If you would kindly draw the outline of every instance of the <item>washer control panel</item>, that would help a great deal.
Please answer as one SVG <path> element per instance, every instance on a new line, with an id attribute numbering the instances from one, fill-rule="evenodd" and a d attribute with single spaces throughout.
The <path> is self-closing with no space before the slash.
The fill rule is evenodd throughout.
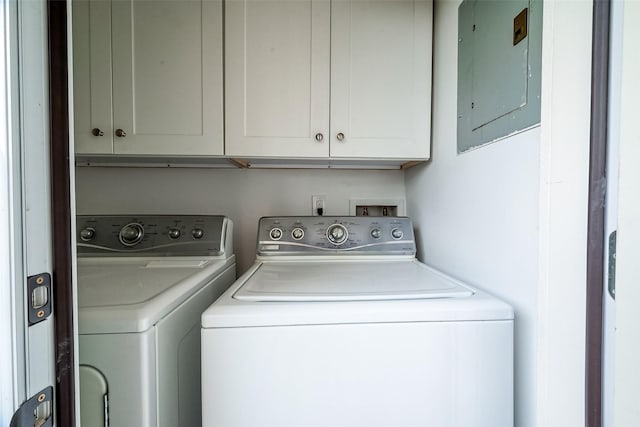
<path id="1" fill-rule="evenodd" d="M 78 215 L 77 220 L 77 240 L 78 254 L 82 256 L 105 255 L 119 255 L 136 252 L 141 256 L 147 255 L 186 256 L 220 255 L 224 250 L 225 240 L 230 221 L 223 216 L 169 215 L 160 215 L 124 216 L 118 215 L 100 216 Z"/>
<path id="2" fill-rule="evenodd" d="M 362 217 L 348 216 L 342 217 L 310 216 L 308 217 L 265 217 L 260 219 L 258 233 L 258 255 L 313 255 L 345 253 L 381 255 L 415 255 L 416 250 L 411 219 L 404 217 Z"/>

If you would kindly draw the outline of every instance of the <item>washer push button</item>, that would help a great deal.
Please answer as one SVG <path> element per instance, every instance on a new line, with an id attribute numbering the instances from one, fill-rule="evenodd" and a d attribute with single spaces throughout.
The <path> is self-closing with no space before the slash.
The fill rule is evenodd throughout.
<path id="1" fill-rule="evenodd" d="M 297 227 L 292 230 L 292 238 L 295 240 L 299 240 L 303 238 L 304 236 L 304 231 L 302 228 L 298 227 Z"/>
<path id="2" fill-rule="evenodd" d="M 392 239 L 393 238 L 397 240 L 402 239 L 403 235 L 403 231 L 402 230 L 398 228 L 394 228 L 391 232 Z"/>
<path id="3" fill-rule="evenodd" d="M 280 240 L 283 234 L 281 229 L 279 228 L 274 228 L 272 229 L 271 229 L 269 234 L 271 239 L 274 240 Z"/>

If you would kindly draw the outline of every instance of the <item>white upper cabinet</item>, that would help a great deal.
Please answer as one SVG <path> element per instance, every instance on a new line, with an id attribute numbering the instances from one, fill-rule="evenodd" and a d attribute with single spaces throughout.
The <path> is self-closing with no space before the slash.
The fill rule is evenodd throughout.
<path id="1" fill-rule="evenodd" d="M 329 101 L 330 37 L 329 29 L 330 3 L 326 0 L 228 0 L 225 4 L 225 120 L 226 154 L 232 156 L 323 157 L 329 156 Z"/>
<path id="2" fill-rule="evenodd" d="M 109 1 L 79 1 L 72 3 L 73 15 L 72 27 L 73 35 L 73 89 L 74 111 L 75 147 L 76 152 L 89 153 L 113 153 L 112 83 L 111 50 L 111 6 Z"/>
<path id="3" fill-rule="evenodd" d="M 75 135 L 76 153 L 86 153 L 156 155 L 223 155 L 222 46 L 222 1 L 208 0 L 130 0 L 98 1 L 76 0 L 73 5 Z"/>
<path id="4" fill-rule="evenodd" d="M 332 2 L 331 19 L 331 121 L 330 156 L 337 158 L 395 158 L 424 159 L 430 156 L 432 27 L 432 3 L 422 0 L 337 0 Z"/>
<path id="5" fill-rule="evenodd" d="M 297 157 L 370 159 L 427 159 L 430 154 L 432 3 L 426 0 L 227 0 L 225 40 L 226 154 L 232 156 L 261 157 Z"/>

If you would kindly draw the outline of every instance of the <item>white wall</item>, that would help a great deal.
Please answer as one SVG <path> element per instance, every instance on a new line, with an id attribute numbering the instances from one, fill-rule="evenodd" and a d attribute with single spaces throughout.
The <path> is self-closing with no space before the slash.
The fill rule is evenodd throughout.
<path id="1" fill-rule="evenodd" d="M 229 216 L 234 222 L 235 229 L 234 242 L 239 274 L 249 267 L 255 258 L 255 248 L 258 219 L 262 216 L 275 215 L 309 215 L 311 211 L 311 194 L 322 194 L 327 196 L 326 215 L 349 215 L 349 199 L 404 198 L 404 172 L 398 170 L 376 171 L 354 170 L 273 170 L 219 169 L 93 168 L 80 167 L 76 169 L 77 214 L 126 214 L 130 213 L 205 214 L 223 214 Z"/>
<path id="2" fill-rule="evenodd" d="M 428 164 L 410 169 L 406 174 L 407 200 L 407 214 L 414 218 L 419 246 L 419 257 L 426 262 L 455 276 L 489 291 L 513 305 L 516 313 L 515 351 L 516 365 L 516 425 L 522 427 L 535 425 L 535 362 L 538 237 L 539 149 L 540 129 L 536 128 L 515 136 L 457 156 L 456 140 L 457 34 L 458 1 L 439 1 L 435 7 L 435 24 L 432 159 Z"/>
<path id="3" fill-rule="evenodd" d="M 516 426 L 579 426 L 584 424 L 584 296 L 586 261 L 586 232 L 590 86 L 591 6 L 587 1 L 545 1 L 543 11 L 542 101 L 541 126 L 464 154 L 456 155 L 457 41 L 457 11 L 460 0 L 439 0 L 434 6 L 434 72 L 432 156 L 430 163 L 410 169 L 406 174 L 407 214 L 413 218 L 419 242 L 419 257 L 426 262 L 493 293 L 513 305 L 516 313 L 515 352 Z"/>
<path id="4" fill-rule="evenodd" d="M 542 103 L 540 155 L 540 192 L 537 369 L 537 421 L 539 426 L 584 426 L 585 404 L 585 343 L 588 186 L 590 126 L 591 60 L 591 33 L 593 2 L 585 0 L 549 0 L 544 2 L 543 19 Z"/>

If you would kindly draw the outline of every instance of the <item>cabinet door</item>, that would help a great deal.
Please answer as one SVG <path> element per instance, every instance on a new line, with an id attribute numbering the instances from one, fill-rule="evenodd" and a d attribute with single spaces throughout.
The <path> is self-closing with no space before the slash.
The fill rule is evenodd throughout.
<path id="1" fill-rule="evenodd" d="M 430 0 L 336 0 L 332 2 L 331 21 L 331 120 L 330 157 L 426 159 L 430 156 L 431 59 L 432 55 L 432 4 Z"/>
<path id="2" fill-rule="evenodd" d="M 109 154 L 113 152 L 112 96 L 111 53 L 111 2 L 105 1 L 73 0 L 73 49 L 74 97 L 75 147 L 76 153 L 100 153 Z M 97 135 L 92 134 L 94 129 Z"/>
<path id="3" fill-rule="evenodd" d="M 225 4 L 225 73 L 226 155 L 236 156 L 328 157 L 329 103 L 329 82 L 330 4 L 328 0 L 228 0 Z"/>
<path id="4" fill-rule="evenodd" d="M 119 0 L 112 3 L 114 151 L 118 154 L 214 155 L 223 155 L 222 46 L 222 0 Z"/>

